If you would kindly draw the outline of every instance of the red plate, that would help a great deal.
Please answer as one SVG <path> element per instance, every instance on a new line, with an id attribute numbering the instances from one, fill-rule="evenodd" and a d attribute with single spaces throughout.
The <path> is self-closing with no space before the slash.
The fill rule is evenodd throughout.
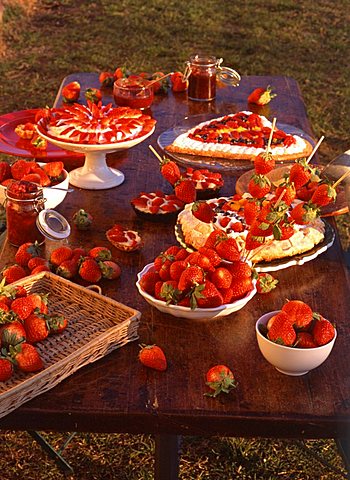
<path id="1" fill-rule="evenodd" d="M 80 153 L 64 150 L 49 143 L 46 150 L 40 150 L 35 148 L 30 144 L 30 140 L 23 140 L 14 132 L 17 125 L 29 122 L 34 123 L 35 114 L 37 113 L 38 109 L 33 109 L 31 110 L 27 110 L 17 111 L 0 116 L 0 152 L 3 153 L 22 157 L 35 158 L 51 160 L 62 160 L 70 158 L 81 158 L 85 156 Z"/>

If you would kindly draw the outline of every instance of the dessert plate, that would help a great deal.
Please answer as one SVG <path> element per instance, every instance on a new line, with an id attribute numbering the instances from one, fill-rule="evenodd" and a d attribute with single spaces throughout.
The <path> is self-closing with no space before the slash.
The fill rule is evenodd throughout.
<path id="1" fill-rule="evenodd" d="M 281 259 L 277 259 L 269 262 L 264 262 L 253 264 L 257 272 L 271 272 L 281 270 L 296 265 L 301 265 L 316 258 L 332 246 L 335 238 L 335 232 L 332 226 L 327 222 L 323 220 L 325 227 L 325 233 L 323 241 L 308 251 L 303 253 Z M 175 236 L 180 245 L 190 251 L 195 251 L 194 248 L 189 245 L 185 242 L 181 226 L 178 222 L 175 226 Z"/>
<path id="2" fill-rule="evenodd" d="M 30 140 L 21 139 L 15 132 L 15 128 L 20 124 L 30 123 L 34 123 L 35 115 L 39 109 L 31 109 L 29 110 L 25 110 L 17 111 L 0 116 L 0 153 L 22 157 L 56 160 L 63 160 L 67 158 L 78 157 L 83 157 L 83 154 L 66 150 L 58 147 L 49 142 L 46 150 L 39 150 L 31 145 Z"/>
<path id="3" fill-rule="evenodd" d="M 222 171 L 243 171 L 250 170 L 254 164 L 248 160 L 231 160 L 214 157 L 208 157 L 196 155 L 190 155 L 172 152 L 166 152 L 166 155 L 170 157 L 179 163 L 188 166 L 193 166 L 199 168 L 210 168 Z M 160 148 L 164 150 L 166 146 L 170 145 L 179 135 L 187 131 L 202 122 L 216 118 L 224 114 L 203 114 L 184 118 L 180 125 L 171 128 L 160 134 L 157 141 Z M 277 122 L 277 128 L 284 130 L 287 134 L 297 135 L 307 140 L 314 146 L 315 144 L 313 139 L 303 131 L 294 126 Z M 291 163 L 293 162 L 281 162 L 280 160 L 279 164 L 284 164 Z"/>

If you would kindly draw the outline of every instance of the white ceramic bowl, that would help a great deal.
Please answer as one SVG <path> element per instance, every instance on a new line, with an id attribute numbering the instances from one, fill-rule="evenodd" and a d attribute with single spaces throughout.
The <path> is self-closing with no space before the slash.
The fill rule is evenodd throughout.
<path id="1" fill-rule="evenodd" d="M 45 205 L 45 209 L 52 209 L 62 203 L 66 196 L 67 192 L 66 190 L 69 188 L 69 177 L 68 172 L 64 169 L 64 180 L 58 184 L 52 187 L 43 187 L 43 195 L 46 200 Z M 3 204 L 5 200 L 5 192 L 6 188 L 0 184 L 0 203 Z M 43 165 L 43 163 L 38 163 L 39 166 Z M 58 188 L 65 189 L 63 190 L 58 190 Z"/>
<path id="2" fill-rule="evenodd" d="M 142 271 L 138 273 L 138 280 L 136 284 L 139 292 L 149 304 L 153 306 L 162 312 L 178 317 L 198 320 L 211 319 L 219 317 L 226 316 L 243 308 L 256 293 L 256 281 L 253 282 L 254 288 L 246 296 L 233 303 L 225 304 L 215 308 L 197 308 L 193 310 L 188 307 L 173 305 L 168 305 L 163 301 L 157 299 L 142 290 L 139 283 L 141 278 L 153 265 L 153 263 L 145 266 Z"/>
<path id="3" fill-rule="evenodd" d="M 272 316 L 276 315 L 279 311 L 272 311 L 260 317 L 256 324 L 256 335 L 259 348 L 264 358 L 280 372 L 287 375 L 294 376 L 299 376 L 305 374 L 321 365 L 328 357 L 334 345 L 337 335 L 337 331 L 332 341 L 325 345 L 314 348 L 297 348 L 280 345 L 269 340 L 259 330 L 260 325 L 266 325 L 268 321 Z"/>

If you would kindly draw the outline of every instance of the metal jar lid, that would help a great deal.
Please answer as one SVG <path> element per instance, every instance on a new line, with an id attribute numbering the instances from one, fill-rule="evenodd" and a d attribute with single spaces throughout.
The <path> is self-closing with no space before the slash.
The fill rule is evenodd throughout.
<path id="1" fill-rule="evenodd" d="M 46 238 L 53 240 L 61 240 L 67 238 L 71 232 L 71 228 L 67 220 L 61 214 L 54 210 L 50 209 L 45 209 L 40 212 L 36 220 L 36 223 L 39 230 Z"/>

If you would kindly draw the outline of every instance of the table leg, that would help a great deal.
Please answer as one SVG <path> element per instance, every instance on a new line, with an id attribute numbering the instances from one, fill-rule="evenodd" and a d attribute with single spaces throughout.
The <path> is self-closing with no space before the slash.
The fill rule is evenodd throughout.
<path id="1" fill-rule="evenodd" d="M 74 472 L 73 468 L 69 464 L 61 455 L 61 450 L 57 451 L 51 445 L 39 432 L 35 431 L 27 431 L 34 439 L 51 458 L 55 461 L 58 466 L 63 472 L 63 473 L 72 475 Z M 69 439 L 65 443 L 65 447 L 71 439 L 75 434 L 75 432 L 69 436 Z"/>
<path id="2" fill-rule="evenodd" d="M 155 435 L 155 480 L 178 480 L 179 470 L 179 451 L 181 436 L 166 434 Z"/>

